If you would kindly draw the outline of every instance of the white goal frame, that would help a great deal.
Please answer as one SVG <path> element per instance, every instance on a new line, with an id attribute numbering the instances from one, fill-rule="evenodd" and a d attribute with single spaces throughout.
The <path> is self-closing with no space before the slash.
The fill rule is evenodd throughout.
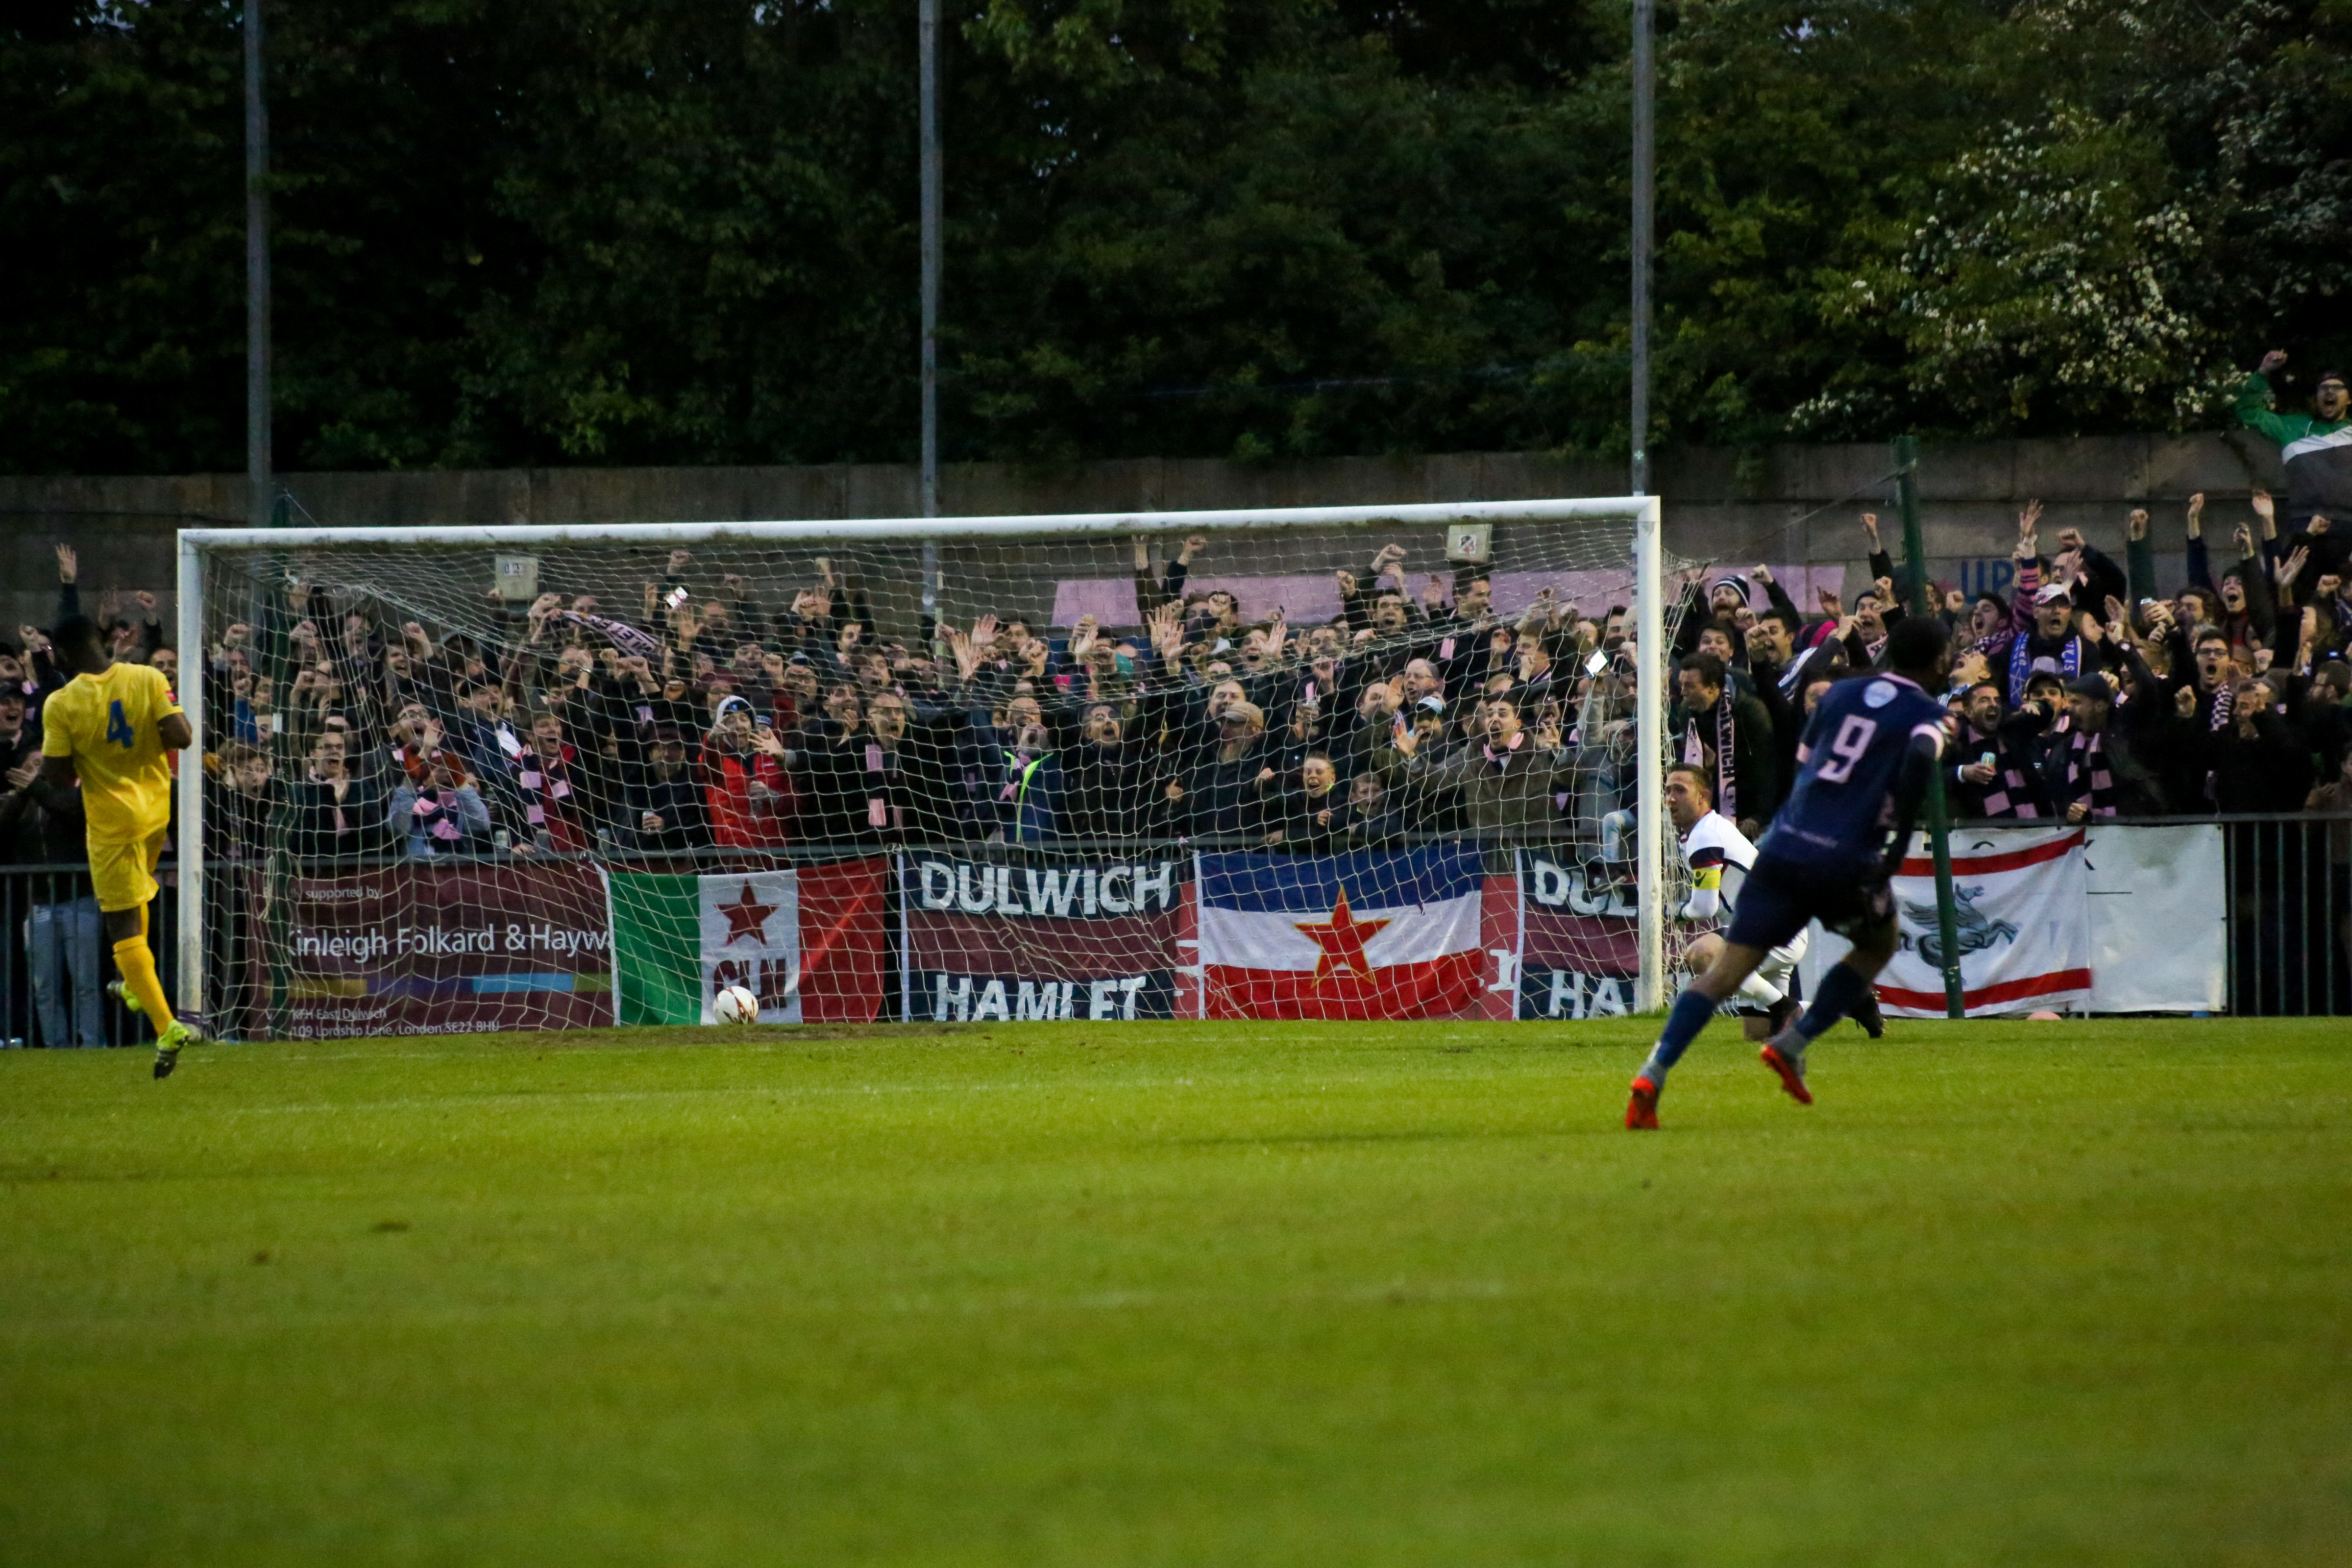
<path id="1" fill-rule="evenodd" d="M 832 543 L 1108 536 L 1468 522 L 1549 521 L 1624 522 L 1632 526 L 1638 670 L 1636 743 L 1644 763 L 1638 776 L 1636 841 L 1639 967 L 1634 1010 L 1653 1012 L 1664 1004 L 1664 750 L 1668 664 L 1665 647 L 1661 500 L 1656 496 L 1281 508 L 932 518 L 659 523 L 184 529 L 178 532 L 176 627 L 181 656 L 181 701 L 196 738 L 177 775 L 180 846 L 177 896 L 179 1005 L 200 1015 L 205 1003 L 204 771 L 206 643 L 203 621 L 209 553 L 261 550 L 275 552 L 392 542 L 425 547 L 525 547 L 578 544 Z"/>

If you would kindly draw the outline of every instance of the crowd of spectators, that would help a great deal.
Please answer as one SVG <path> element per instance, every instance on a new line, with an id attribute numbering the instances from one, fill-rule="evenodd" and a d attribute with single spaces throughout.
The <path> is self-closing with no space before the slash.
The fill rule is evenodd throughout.
<path id="1" fill-rule="evenodd" d="M 861 585 L 819 560 L 812 584 L 772 605 L 740 574 L 699 584 L 683 549 L 625 616 L 587 595 L 542 595 L 492 635 L 436 635 L 415 621 L 389 625 L 297 580 L 275 625 L 232 624 L 206 655 L 213 833 L 230 859 L 283 851 L 298 863 L 386 857 L 601 852 L 640 857 L 787 848 L 862 854 L 885 844 L 1179 839 L 1304 853 L 1387 846 L 1428 833 L 1552 837 L 1581 789 L 1598 812 L 1630 798 L 1634 665 L 1622 606 L 1592 619 L 1548 593 L 1522 616 L 1497 617 L 1485 575 L 1461 571 L 1407 592 L 1402 545 L 1385 545 L 1363 570 L 1336 573 L 1340 614 L 1314 626 L 1246 618 L 1233 592 L 1185 590 L 1206 540 L 1195 536 L 1157 565 L 1138 542 L 1138 625 L 1049 627 L 992 613 L 901 640 L 880 634 Z"/>
<path id="2" fill-rule="evenodd" d="M 2123 522 L 2123 563 L 2070 528 L 2042 554 L 2038 504 L 2019 517 L 2013 592 L 2005 597 L 1928 584 L 1925 597 L 1951 637 L 1953 736 L 1946 781 L 1953 816 L 1963 820 L 2067 820 L 2339 809 L 2346 784 L 2352 696 L 2352 581 L 2345 572 L 2347 542 L 2322 515 L 2282 539 L 2271 497 L 2254 491 L 2250 519 L 2231 526 L 2224 568 L 2216 575 L 2200 496 L 2189 498 L 2186 520 L 2187 583 L 2159 589 L 2147 512 L 2135 509 Z M 1740 578 L 1720 578 L 1681 627 L 1679 743 L 1685 762 L 1705 763 L 1730 815 L 1752 831 L 1767 823 L 1790 782 L 1802 721 L 1832 681 L 1874 666 L 1890 626 L 1916 610 L 1921 595 L 1880 543 L 1875 517 L 1864 516 L 1871 580 L 1851 597 L 1820 592 L 1817 615 L 1805 615 L 1761 567 L 1749 574 L 1770 601 L 1755 613 Z"/>
<path id="3" fill-rule="evenodd" d="M 1506 616 L 1479 568 L 1407 579 L 1402 544 L 1334 573 L 1339 614 L 1300 626 L 1188 580 L 1210 543 L 1195 535 L 1159 561 L 1135 542 L 1136 625 L 1045 626 L 1008 614 L 925 626 L 905 641 L 879 629 L 859 582 L 819 560 L 808 583 L 771 603 L 741 574 L 702 575 L 683 549 L 628 606 L 549 593 L 457 630 L 381 617 L 374 605 L 294 579 L 253 623 L 225 626 L 205 655 L 207 808 L 215 858 L 310 867 L 397 858 L 603 854 L 688 860 L 744 850 L 863 855 L 885 845 L 1169 840 L 1307 855 L 1394 846 L 1433 836 L 1559 844 L 1608 865 L 1601 824 L 1634 805 L 1635 633 L 1622 604 L 1589 612 L 1549 591 Z M 2185 583 L 2159 587 L 2147 513 L 2123 519 L 2118 560 L 2073 528 L 2043 544 L 2037 505 L 2019 517 L 2013 593 L 1969 596 L 1898 567 L 1864 516 L 1869 579 L 1801 607 L 1766 567 L 1691 580 L 1672 618 L 1674 759 L 1703 771 L 1725 816 L 1759 835 L 1790 787 L 1803 721 L 1831 682 L 1877 665 L 1890 627 L 1910 614 L 1937 616 L 1954 647 L 1947 792 L 1958 819 L 2053 820 L 2352 809 L 2352 539 L 2315 514 L 2282 535 L 2270 497 L 2255 491 L 2250 515 L 2210 539 L 2201 496 L 2187 506 Z M 23 867 L 81 862 L 79 800 L 38 780 L 39 701 L 61 681 L 37 627 L 0 652 L 0 851 Z M 96 918 L 85 878 L 49 875 L 27 913 L 36 993 L 49 1037 L 83 1033 L 96 987 L 61 979 Z M 100 601 L 116 654 L 178 673 L 152 594 Z M 59 547 L 60 615 L 82 612 L 74 551 Z"/>
<path id="4" fill-rule="evenodd" d="M 299 578 L 253 623 L 225 626 L 205 653 L 208 800 L 217 855 L 306 862 L 591 851 L 641 857 L 799 847 L 856 854 L 887 844 L 1166 839 L 1312 854 L 1394 845 L 1425 835 L 1567 841 L 1633 804 L 1634 633 L 1622 604 L 1591 614 L 1546 590 L 1513 615 L 1496 614 L 1490 578 L 1474 567 L 1409 582 L 1399 543 L 1335 574 L 1339 613 L 1312 626 L 1252 616 L 1231 591 L 1187 589 L 1208 541 L 1195 535 L 1158 563 L 1136 542 L 1137 625 L 1047 626 L 996 614 L 886 637 L 859 583 L 819 560 L 810 583 L 772 605 L 739 574 L 701 582 L 686 550 L 626 608 L 549 592 L 464 631 L 396 621 Z M 1916 584 L 1864 517 L 1867 582 L 1801 607 L 1767 568 L 1692 580 L 1673 618 L 1671 744 L 1676 760 L 1704 769 L 1725 816 L 1759 834 L 1788 791 L 1803 721 L 1830 682 L 1875 666 L 1891 626 L 1912 613 L 1938 616 L 1953 642 L 1949 801 L 1961 819 L 2061 820 L 2328 809 L 2347 791 L 2352 700 L 2352 542 L 2319 515 L 2282 538 L 2269 496 L 2214 550 L 2199 496 L 2186 512 L 2187 582 L 2161 592 L 2145 510 L 2124 520 L 2120 561 L 2071 528 L 2042 548 L 2038 505 L 2019 517 L 2013 592 L 2002 597 Z M 0 658 L 0 732 L 16 749 L 0 822 L 18 865 L 68 861 L 75 804 L 34 778 L 40 698 L 58 682 L 38 630 Z M 100 605 L 119 655 L 177 671 L 150 594 Z M 72 551 L 60 549 L 61 614 L 80 610 Z"/>

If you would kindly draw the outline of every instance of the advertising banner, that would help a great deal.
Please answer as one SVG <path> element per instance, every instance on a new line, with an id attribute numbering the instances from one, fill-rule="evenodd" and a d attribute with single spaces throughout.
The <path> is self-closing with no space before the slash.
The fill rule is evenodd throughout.
<path id="1" fill-rule="evenodd" d="M 883 1005 L 888 947 L 885 904 L 887 861 L 879 859 L 706 875 L 614 874 L 613 906 L 623 990 L 622 1018 L 629 1023 L 711 1023 L 710 1000 L 726 986 L 741 984 L 759 997 L 763 1023 L 869 1022 Z"/>
<path id="2" fill-rule="evenodd" d="M 899 858 L 905 940 L 901 975 L 901 1012 L 908 1020 L 946 1021 L 1165 1018 L 1196 1014 L 1199 967 L 1185 961 L 1192 946 L 1192 858 L 1163 854 L 1128 859 L 1010 853 L 983 861 L 916 853 Z"/>
<path id="3" fill-rule="evenodd" d="M 1481 946 L 1484 881 L 1481 853 L 1475 846 L 1448 846 L 1403 851 L 1318 858 L 1259 855 L 1203 856 L 1200 862 L 1200 924 L 1207 1016 L 1232 1018 L 1413 1018 L 1459 1016 L 1477 1006 L 1485 958 Z"/>
<path id="4" fill-rule="evenodd" d="M 551 862 L 521 866 L 399 865 L 335 876 L 289 879 L 287 907 L 287 1036 L 295 1038 L 494 1032 L 511 1029 L 606 1026 L 614 1023 L 614 957 L 604 878 L 593 864 Z"/>

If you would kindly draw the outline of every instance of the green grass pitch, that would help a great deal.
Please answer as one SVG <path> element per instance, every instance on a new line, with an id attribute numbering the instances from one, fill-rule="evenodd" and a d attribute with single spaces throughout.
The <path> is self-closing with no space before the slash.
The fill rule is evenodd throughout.
<path id="1" fill-rule="evenodd" d="M 1845 1027 L 1813 1052 L 1818 1107 L 1795 1108 L 1725 1026 L 1708 1032 L 1669 1087 L 1661 1136 L 1618 1125 L 1646 1026 L 1048 1025 L 938 1031 L 692 1031 L 205 1048 L 159 1085 L 142 1051 L 0 1057 L 0 1562 L 10 1563 L 2321 1564 L 2352 1560 L 2352 1028 L 2321 1021 L 1898 1025 L 1876 1046 Z"/>

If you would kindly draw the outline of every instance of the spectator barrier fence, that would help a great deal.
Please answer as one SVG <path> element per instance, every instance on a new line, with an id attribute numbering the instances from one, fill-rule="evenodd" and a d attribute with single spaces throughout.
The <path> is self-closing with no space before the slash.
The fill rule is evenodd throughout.
<path id="1" fill-rule="evenodd" d="M 1633 895 L 1582 844 L 1447 838 L 1353 857 L 1267 856 L 1255 845 L 1135 840 L 825 847 L 668 855 L 562 855 L 366 860 L 259 872 L 249 861 L 214 865 L 215 1025 L 236 1038 L 697 1020 L 715 984 L 750 984 L 773 1019 L 806 1022 L 1245 1016 L 1580 1018 L 1630 1011 L 1635 953 Z M 2352 1016 L 2352 818 L 2277 814 L 2095 824 L 2090 832 L 2091 902 L 2122 892 L 2116 867 L 2141 862 L 2139 901 L 2094 910 L 2095 945 L 2113 967 L 2196 945 L 2212 909 L 2224 923 L 2219 1007 L 2243 1016 Z M 26 1045 L 133 1044 L 149 1031 L 103 990 L 112 968 L 84 868 L 1 867 L 0 1032 Z M 389 957 L 372 931 L 395 902 L 416 931 L 433 931 L 433 907 L 499 926 L 483 975 L 439 935 Z M 2177 981 L 2149 993 L 2111 969 L 2084 1005 L 2092 1010 L 2191 1010 Z M 1333 909 L 1340 891 L 1373 885 L 1420 889 L 1404 907 Z M 152 907 L 166 985 L 175 978 L 174 900 Z M 1991 831 L 2018 833 L 2017 824 L 1962 824 L 1955 843 Z M 1298 931 L 1301 958 L 1266 956 Z M 373 991 L 385 1000 L 355 1011 L 350 999 Z M 305 889 L 331 891 L 308 910 Z"/>

